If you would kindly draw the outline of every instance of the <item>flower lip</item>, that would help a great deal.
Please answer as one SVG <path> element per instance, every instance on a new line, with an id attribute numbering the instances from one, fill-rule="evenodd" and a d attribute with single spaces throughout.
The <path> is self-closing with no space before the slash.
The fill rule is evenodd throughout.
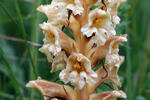
<path id="1" fill-rule="evenodd" d="M 74 4 L 68 4 L 67 9 L 72 10 L 74 15 L 81 15 L 83 13 L 84 9 L 82 6 L 81 2 L 79 1 L 81 0 L 74 0 Z"/>

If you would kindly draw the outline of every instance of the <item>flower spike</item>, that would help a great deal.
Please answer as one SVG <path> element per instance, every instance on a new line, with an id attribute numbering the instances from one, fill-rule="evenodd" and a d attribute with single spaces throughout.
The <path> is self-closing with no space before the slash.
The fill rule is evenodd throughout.
<path id="1" fill-rule="evenodd" d="M 117 8 L 126 0 L 109 0 L 105 2 L 104 0 L 52 0 L 51 4 L 47 5 L 42 5 L 37 8 L 37 10 L 47 15 L 48 21 L 39 25 L 43 31 L 44 37 L 43 41 L 44 43 L 39 50 L 47 56 L 48 62 L 52 63 L 51 73 L 60 70 L 59 77 L 60 81 L 64 82 L 64 85 L 58 84 L 53 82 L 49 82 L 40 78 L 36 79 L 38 80 L 29 81 L 26 86 L 27 87 L 38 89 L 42 94 L 45 100 L 56 100 L 60 99 L 71 100 L 115 100 L 118 98 L 126 98 L 126 94 L 122 91 L 118 89 L 119 85 L 121 88 L 121 83 L 118 74 L 119 69 L 125 58 L 124 56 L 119 56 L 119 43 L 126 42 L 127 40 L 127 34 L 118 36 L 115 35 L 117 34 L 115 30 L 116 26 L 120 23 L 120 19 L 117 13 Z M 107 82 L 111 82 L 113 84 L 112 91 L 107 91 L 99 93 L 95 93 L 100 84 L 104 83 L 108 86 Z M 101 5 L 92 10 L 90 9 L 92 5 L 98 4 L 96 3 L 101 1 Z M 64 33 L 67 27 L 72 35 L 71 37 L 66 33 Z M 99 64 L 101 67 L 95 70 Z"/>

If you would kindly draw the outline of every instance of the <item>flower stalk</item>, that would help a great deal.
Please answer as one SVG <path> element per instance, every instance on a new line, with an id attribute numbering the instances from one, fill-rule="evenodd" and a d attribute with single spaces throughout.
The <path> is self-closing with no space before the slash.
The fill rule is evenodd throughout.
<path id="1" fill-rule="evenodd" d="M 52 82 L 50 82 L 40 79 L 35 80 L 30 82 L 25 86 L 38 89 L 43 95 L 46 100 L 51 100 L 55 99 L 62 98 L 66 100 L 110 100 L 118 98 L 126 98 L 126 94 L 122 91 L 118 90 L 119 85 L 121 88 L 121 83 L 117 74 L 120 66 L 124 62 L 124 57 L 119 55 L 119 43 L 127 41 L 127 35 L 123 35 L 117 36 L 116 35 L 115 27 L 120 23 L 120 19 L 117 13 L 117 8 L 126 0 L 110 0 L 106 1 L 92 0 L 53 0 L 50 5 L 43 5 L 37 8 L 37 10 L 46 14 L 49 20 L 40 25 L 41 29 L 42 29 L 45 36 L 43 46 L 39 50 L 46 55 L 49 62 L 52 62 L 52 68 L 51 72 L 54 72 L 58 70 L 62 70 L 59 75 L 60 80 L 64 82 L 64 84 L 70 84 L 74 86 L 74 88 L 72 88 L 67 85 L 62 85 Z M 99 85 L 110 81 L 113 85 L 114 91 L 106 91 L 99 93 L 95 93 Z M 69 28 L 71 32 L 74 37 L 74 40 L 68 36 L 62 31 L 65 27 Z M 101 61 L 101 66 L 97 71 L 94 71 L 95 67 L 100 64 Z M 89 9 L 93 6 L 98 4 L 98 7 L 92 10 Z M 101 60 L 105 58 L 105 63 Z"/>

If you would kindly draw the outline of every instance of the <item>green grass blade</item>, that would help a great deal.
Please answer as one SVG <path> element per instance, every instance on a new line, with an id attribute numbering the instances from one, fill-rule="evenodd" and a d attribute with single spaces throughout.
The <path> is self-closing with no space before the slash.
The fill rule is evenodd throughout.
<path id="1" fill-rule="evenodd" d="M 3 92 L 0 92 L 0 97 L 2 97 L 7 98 L 12 100 L 13 98 L 14 100 L 14 96 Z"/>
<path id="2" fill-rule="evenodd" d="M 35 4 L 34 2 L 34 5 L 32 13 L 32 19 L 31 20 L 32 24 L 31 39 L 33 41 L 37 43 L 38 42 L 39 34 L 39 25 L 40 17 L 40 13 L 36 10 L 39 5 L 40 5 L 41 1 L 42 0 L 38 0 Z M 37 61 L 38 57 L 38 52 L 37 48 L 35 48 L 33 47 L 32 49 L 33 59 L 34 57 L 33 61 L 36 67 L 37 66 L 38 67 Z M 34 90 L 31 90 L 30 95 L 30 99 L 33 100 L 34 100 L 34 92 L 35 94 Z M 32 78 L 33 76 L 31 70 L 30 72 L 30 79 L 34 79 Z M 42 98 L 43 98 L 43 96 L 39 96 Z M 40 100 L 42 100 L 41 98 Z"/>
<path id="3" fill-rule="evenodd" d="M 17 26 L 17 23 L 14 19 L 9 13 L 6 7 L 1 3 L 0 2 L 0 6 L 6 14 L 10 19 L 10 20 L 16 24 Z"/>
<path id="4" fill-rule="evenodd" d="M 21 27 L 22 33 L 23 31 L 23 36 L 25 40 L 26 47 L 29 53 L 29 58 L 30 58 L 33 71 L 35 78 L 37 78 L 38 74 L 37 75 L 37 70 L 33 60 L 33 58 L 31 54 L 31 52 L 29 46 L 27 42 L 27 36 L 24 26 L 22 17 L 19 7 L 18 0 L 15 0 L 15 4 L 17 12 L 19 18 L 19 22 Z"/>
<path id="5" fill-rule="evenodd" d="M 142 93 L 144 90 L 143 86 L 144 88 L 144 84 L 146 80 L 145 76 L 146 78 L 147 71 L 149 66 L 148 65 L 150 60 L 150 56 L 148 55 L 146 54 L 148 53 L 144 53 L 144 58 L 143 56 L 144 60 L 142 64 L 142 67 L 139 68 L 139 74 L 138 72 L 139 78 L 138 87 L 137 94 L 142 94 Z M 150 44 L 150 32 L 147 32 L 148 35 L 147 36 L 145 46 L 146 47 L 149 49 L 150 47 L 149 42 Z M 150 53 L 150 51 L 146 51 L 149 53 Z"/>
<path id="6" fill-rule="evenodd" d="M 131 52 L 129 48 L 126 48 L 126 58 L 127 72 L 127 94 L 128 100 L 132 100 L 132 84 L 131 77 L 132 79 L 131 70 L 131 66 L 132 68 L 131 63 Z M 128 37 L 128 41 L 127 46 L 130 47 L 129 41 L 130 43 L 129 39 L 129 35 Z"/>
<path id="7" fill-rule="evenodd" d="M 11 67 L 8 62 L 6 58 L 5 59 L 5 55 L 2 49 L 0 47 L 0 55 L 3 61 L 3 62 L 5 65 L 9 75 L 12 82 L 12 86 L 13 85 L 15 89 L 17 94 L 18 94 L 20 100 L 22 100 L 22 95 L 21 90 L 19 86 L 19 84 L 16 79 L 14 73 L 11 68 Z"/>
<path id="8" fill-rule="evenodd" d="M 39 31 L 39 25 L 40 15 L 39 17 L 40 13 L 35 9 L 40 5 L 41 1 L 42 0 L 38 0 L 35 4 L 33 10 L 33 14 L 31 22 L 32 20 L 32 29 L 31 36 L 31 40 L 36 43 L 38 42 L 39 34 L 38 35 Z M 34 48 L 33 46 L 32 50 L 34 57 L 33 56 L 34 60 L 33 60 L 35 65 L 37 66 L 37 58 L 38 52 L 37 48 Z"/>
<path id="9" fill-rule="evenodd" d="M 132 65 L 131 67 L 131 50 L 130 52 L 131 48 L 127 48 L 126 49 L 126 58 L 127 72 L 127 96 L 128 100 L 132 100 L 132 92 L 133 94 L 132 89 L 132 82 L 131 77 L 132 79 L 131 69 Z M 129 33 L 128 30 L 129 27 L 127 23 L 125 31 L 127 35 Z M 128 36 L 128 38 L 127 47 L 130 47 L 130 36 Z M 126 15 L 126 23 L 128 20 L 128 12 Z M 129 4 L 128 1 L 127 4 Z"/>

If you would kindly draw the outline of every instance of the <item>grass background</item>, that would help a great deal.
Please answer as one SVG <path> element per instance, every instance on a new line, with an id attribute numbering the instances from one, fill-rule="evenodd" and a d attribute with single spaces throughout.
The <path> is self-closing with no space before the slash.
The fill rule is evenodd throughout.
<path id="1" fill-rule="evenodd" d="M 55 81 L 61 84 L 63 82 L 57 80 L 59 72 L 51 73 L 49 72 L 51 68 L 51 64 L 48 63 L 45 56 L 41 53 L 38 50 L 40 46 L 34 46 L 27 43 L 29 41 L 37 43 L 42 44 L 43 35 L 38 25 L 38 24 L 43 22 L 47 20 L 45 15 L 36 11 L 36 8 L 41 4 L 47 4 L 51 2 L 50 0 L 0 0 L 0 100 L 42 100 L 42 97 L 39 92 L 33 89 L 29 89 L 24 86 L 29 80 L 33 80 L 40 76 L 44 79 L 51 81 Z M 128 42 L 124 44 L 120 48 L 120 54 L 126 56 L 126 59 L 124 63 L 121 67 L 119 71 L 119 76 L 122 82 L 123 87 L 122 85 L 121 89 L 125 91 L 128 96 L 128 100 L 150 100 L 150 19 L 149 21 L 150 15 L 150 10 L 149 6 L 150 4 L 150 0 L 130 0 L 125 3 L 119 7 L 119 13 L 118 13 L 122 20 L 120 25 L 118 25 L 116 29 L 118 34 L 128 34 Z M 14 39 L 12 37 L 23 39 L 25 43 L 7 40 L 7 37 L 3 36 L 9 36 L 9 39 Z M 109 88 L 102 84 L 97 91 L 98 92 L 105 90 L 109 90 Z M 64 31 L 67 33 L 67 30 Z"/>

